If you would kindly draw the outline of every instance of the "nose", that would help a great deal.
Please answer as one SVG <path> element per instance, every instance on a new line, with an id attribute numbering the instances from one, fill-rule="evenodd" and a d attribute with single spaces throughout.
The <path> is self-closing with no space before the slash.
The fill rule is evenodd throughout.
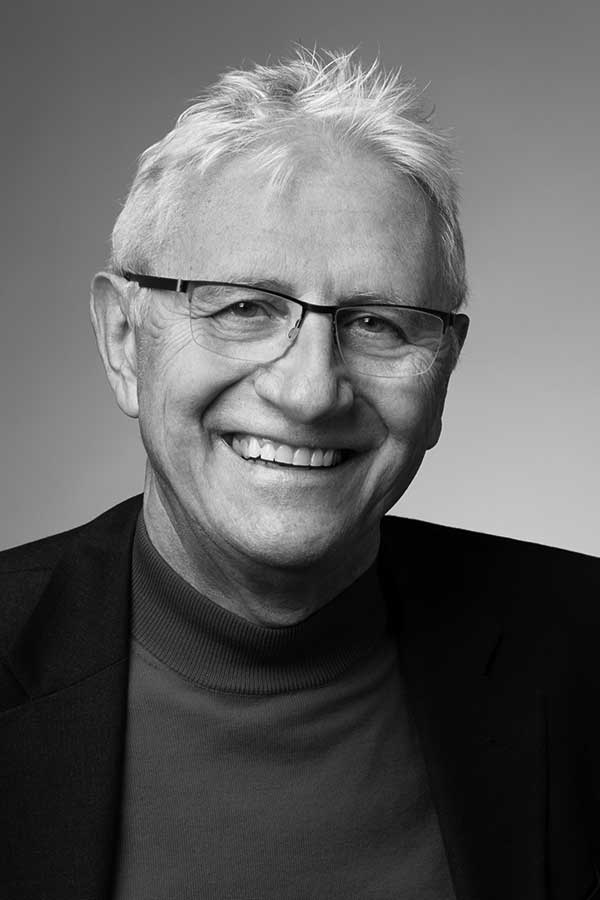
<path id="1" fill-rule="evenodd" d="M 354 392 L 352 384 L 336 351 L 332 326 L 331 317 L 307 312 L 295 340 L 279 358 L 255 371 L 254 387 L 260 397 L 278 408 L 291 420 L 301 423 L 313 422 L 345 411 L 351 407 L 354 401 Z"/>

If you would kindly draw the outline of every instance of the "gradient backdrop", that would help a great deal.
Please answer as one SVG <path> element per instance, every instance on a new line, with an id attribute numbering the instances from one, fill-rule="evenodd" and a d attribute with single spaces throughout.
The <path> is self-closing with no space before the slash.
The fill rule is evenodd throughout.
<path id="1" fill-rule="evenodd" d="M 600 7 L 584 0 L 504 0 L 422 0 L 418 2 L 337 0 L 328 3 L 234 2 L 41 2 L 12 3 L 4 13 L 2 58 L 5 233 L 2 240 L 1 423 L 2 547 L 77 525 L 142 488 L 144 458 L 135 423 L 121 415 L 105 382 L 88 319 L 88 285 L 106 258 L 108 234 L 131 179 L 137 154 L 164 134 L 190 100 L 225 67 L 285 55 L 293 41 L 335 48 L 360 45 L 365 59 L 379 53 L 387 67 L 399 65 L 428 90 L 439 124 L 456 129 L 463 172 L 463 220 L 470 274 L 472 331 L 448 399 L 444 435 L 394 513 L 600 554 L 598 448 L 600 433 L 598 411 L 600 323 L 599 177 Z"/>

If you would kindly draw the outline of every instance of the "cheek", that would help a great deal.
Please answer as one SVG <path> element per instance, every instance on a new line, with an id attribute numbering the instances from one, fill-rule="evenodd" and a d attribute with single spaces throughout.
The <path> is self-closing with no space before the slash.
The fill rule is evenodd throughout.
<path id="1" fill-rule="evenodd" d="M 180 328 L 177 334 L 170 335 L 168 340 L 156 342 L 148 354 L 143 376 L 139 381 L 140 427 L 146 442 L 164 445 L 164 452 L 171 456 L 184 452 L 189 438 L 197 449 L 201 433 L 204 414 L 234 385 L 245 378 L 248 373 L 246 367 L 234 366 L 230 360 L 204 350 L 189 339 L 189 332 L 182 334 Z"/>
<path id="2" fill-rule="evenodd" d="M 376 401 L 372 401 L 385 428 L 389 437 L 393 441 L 403 445 L 415 443 L 419 444 L 427 437 L 439 418 L 443 404 L 444 388 L 441 376 L 437 372 L 430 375 L 421 376 L 418 380 L 404 382 L 385 382 L 378 392 Z"/>
<path id="3" fill-rule="evenodd" d="M 381 504 L 381 514 L 385 513 L 403 495 L 419 469 L 426 451 L 435 444 L 439 435 L 439 425 L 443 400 L 443 389 L 438 376 L 423 376 L 419 382 L 386 391 L 381 395 L 378 407 L 379 414 L 386 428 L 387 436 L 381 447 L 372 474 L 372 480 L 369 487 L 373 497 Z"/>
<path id="4" fill-rule="evenodd" d="M 136 333 L 137 359 L 138 394 L 141 403 L 150 403 L 153 397 L 159 395 L 162 388 L 170 382 L 171 371 L 180 365 L 180 357 L 189 353 L 192 340 L 187 321 L 182 316 L 170 322 L 159 321 L 156 313 L 148 321 L 143 329 Z"/>

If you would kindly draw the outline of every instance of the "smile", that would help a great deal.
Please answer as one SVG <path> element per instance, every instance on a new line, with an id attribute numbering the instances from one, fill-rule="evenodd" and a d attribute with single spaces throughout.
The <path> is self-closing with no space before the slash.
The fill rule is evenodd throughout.
<path id="1" fill-rule="evenodd" d="M 344 459 L 344 453 L 341 449 L 301 447 L 279 443 L 263 437 L 245 434 L 235 434 L 227 441 L 237 455 L 247 460 L 255 460 L 287 466 L 310 468 L 321 468 L 337 466 Z"/>

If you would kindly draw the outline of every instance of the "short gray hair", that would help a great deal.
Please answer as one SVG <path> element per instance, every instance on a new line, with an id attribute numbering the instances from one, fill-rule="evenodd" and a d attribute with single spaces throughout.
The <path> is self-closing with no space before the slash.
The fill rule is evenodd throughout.
<path id="1" fill-rule="evenodd" d="M 440 250 L 441 286 L 450 309 L 459 308 L 466 296 L 465 260 L 457 205 L 458 195 L 450 137 L 430 126 L 431 114 L 424 109 L 422 95 L 413 81 L 402 80 L 400 70 L 386 73 L 378 60 L 365 69 L 354 52 L 311 51 L 298 46 L 295 57 L 276 64 L 228 71 L 180 116 L 173 130 L 142 153 L 133 184 L 113 230 L 111 264 L 115 271 L 131 270 L 148 274 L 157 255 L 174 232 L 183 211 L 189 175 L 204 175 L 213 165 L 239 154 L 246 154 L 271 175 L 272 183 L 283 185 L 293 175 L 303 157 L 302 135 L 312 129 L 323 156 L 335 147 L 371 151 L 399 173 L 413 179 L 427 195 L 437 215 Z"/>

